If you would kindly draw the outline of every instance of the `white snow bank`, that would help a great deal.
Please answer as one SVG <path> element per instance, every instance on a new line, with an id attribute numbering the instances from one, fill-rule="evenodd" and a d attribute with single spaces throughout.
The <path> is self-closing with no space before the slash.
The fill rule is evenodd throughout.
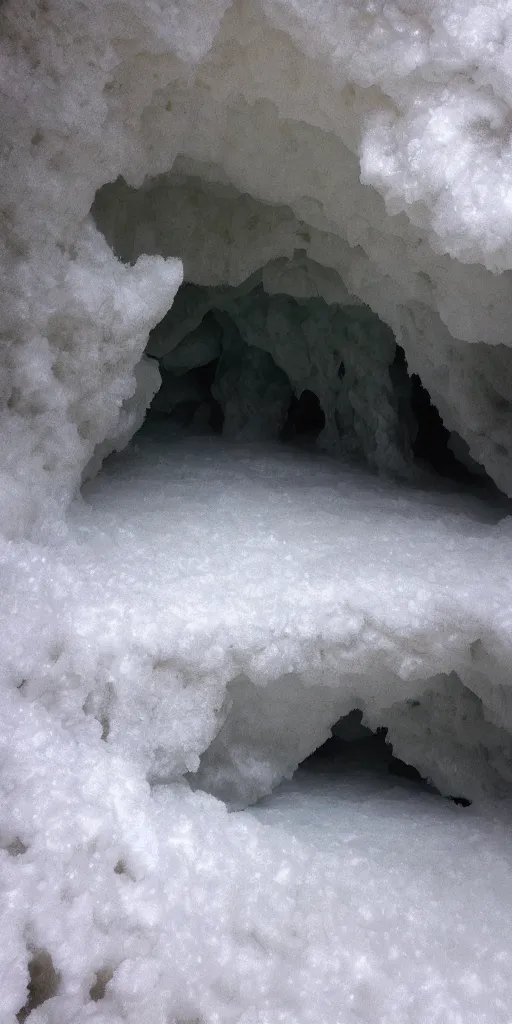
<path id="1" fill-rule="evenodd" d="M 103 238 L 88 219 L 69 259 L 58 254 L 54 262 L 49 254 L 44 266 L 44 280 L 32 279 L 27 267 L 23 273 L 22 293 L 18 298 L 27 336 L 20 337 L 11 318 L 6 321 L 13 332 L 12 346 L 7 348 L 3 369 L 5 381 L 4 402 L 0 411 L 0 430 L 2 438 L 2 535 L 8 537 L 39 536 L 59 525 L 80 482 L 82 472 L 98 444 L 111 451 L 123 431 L 127 441 L 142 419 L 135 414 L 133 396 L 137 386 L 134 368 L 141 358 L 150 329 L 167 310 L 182 280 L 180 261 L 142 256 L 133 267 L 124 267 L 112 255 Z"/>
<path id="2" fill-rule="evenodd" d="M 113 452 L 120 452 L 127 445 L 136 431 L 143 425 L 148 408 L 161 385 L 161 376 L 156 361 L 148 358 L 144 355 L 134 368 L 135 389 L 132 395 L 123 401 L 115 433 L 104 440 L 95 447 L 93 456 L 89 461 L 83 473 L 83 479 L 86 480 L 97 475 L 106 457 Z"/>
<path id="3" fill-rule="evenodd" d="M 143 436 L 85 489 L 86 505 L 75 506 L 70 539 L 43 551 L 32 545 L 4 547 L 2 664 L 6 686 L 19 686 L 20 700 L 40 703 L 74 735 L 106 740 L 108 749 L 132 761 L 152 783 L 172 780 L 191 772 L 191 781 L 240 806 L 266 793 L 327 736 L 335 720 L 355 706 L 363 708 L 369 725 L 388 725 L 394 748 L 446 792 L 470 796 L 501 792 L 512 776 L 512 703 L 509 686 L 512 560 L 508 520 L 492 526 L 500 511 L 468 497 L 402 490 L 327 459 L 282 448 L 236 447 L 212 438 L 181 440 L 165 433 Z"/>
<path id="4" fill-rule="evenodd" d="M 250 811 L 250 817 L 299 840 L 320 855 L 323 875 L 308 927 L 315 935 L 320 905 L 326 953 L 315 958 L 318 984 L 325 1002 L 321 1020 L 404 1022 L 506 1022 L 510 1009 L 510 924 L 511 874 L 508 812 L 461 810 L 406 783 L 349 765 L 345 775 L 303 771 Z M 346 968 L 355 972 L 357 985 L 346 984 Z M 334 1012 L 327 1008 L 331 998 Z"/>

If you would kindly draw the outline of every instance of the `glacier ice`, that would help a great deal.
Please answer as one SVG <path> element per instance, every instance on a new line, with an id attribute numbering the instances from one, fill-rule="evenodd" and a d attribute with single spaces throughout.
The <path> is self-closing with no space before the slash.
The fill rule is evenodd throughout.
<path id="1" fill-rule="evenodd" d="M 0 5 L 2 365 L 0 371 L 1 746 L 0 771 L 0 1021 L 4 1024 L 257 1024 L 364 1021 L 368 1024 L 506 1024 L 510 1015 L 511 551 L 512 441 L 511 0 L 206 0 L 103 0 L 6 0 Z M 469 809 L 382 779 L 314 777 L 296 767 L 356 707 L 368 728 L 386 727 L 394 750 L 444 793 L 474 800 Z M 419 380 L 439 412 L 461 479 L 439 481 L 417 464 L 413 391 Z M 315 445 L 281 444 L 303 394 L 317 396 L 322 422 Z"/>

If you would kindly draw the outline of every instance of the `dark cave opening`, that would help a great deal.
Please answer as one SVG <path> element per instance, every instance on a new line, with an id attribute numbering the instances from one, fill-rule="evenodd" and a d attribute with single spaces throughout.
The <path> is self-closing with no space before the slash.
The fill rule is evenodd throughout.
<path id="1" fill-rule="evenodd" d="M 481 474 L 475 472 L 458 459 L 450 446 L 451 434 L 444 424 L 440 414 L 433 402 L 429 393 L 417 373 L 409 374 L 404 350 L 397 344 L 395 359 L 391 372 L 395 374 L 407 374 L 409 382 L 409 414 L 412 425 L 412 450 L 414 457 L 419 463 L 427 466 L 438 475 L 460 483 L 469 484 L 477 482 L 482 483 L 484 479 L 492 483 L 482 470 Z"/>
<path id="2" fill-rule="evenodd" d="M 375 776 L 384 774 L 418 786 L 418 792 L 427 792 L 435 795 L 442 796 L 438 789 L 413 766 L 395 756 L 392 745 L 388 739 L 388 730 L 384 725 L 373 731 L 363 724 L 363 712 L 359 709 L 353 709 L 349 714 L 341 718 L 333 727 L 331 736 L 302 762 L 300 767 L 312 772 L 344 775 L 352 771 L 370 773 Z M 454 796 L 446 793 L 446 798 L 463 807 L 471 806 L 471 801 L 460 795 Z"/>
<path id="3" fill-rule="evenodd" d="M 217 370 L 219 360 L 215 359 L 210 362 L 181 373 L 177 373 L 167 369 L 163 363 L 159 361 L 159 368 L 161 376 L 161 385 L 146 414 L 146 422 L 157 421 L 165 421 L 177 429 L 196 429 L 200 431 L 210 431 L 215 434 L 223 434 L 224 414 L 221 406 L 212 395 L 212 388 Z"/>
<path id="4" fill-rule="evenodd" d="M 303 766 L 315 770 L 327 768 L 331 771 L 343 771 L 350 767 L 357 766 L 362 769 L 384 772 L 422 784 L 426 787 L 434 790 L 415 767 L 406 763 L 394 756 L 392 745 L 387 739 L 387 729 L 379 726 L 374 732 L 362 723 L 363 715 L 361 710 L 355 709 L 333 726 L 332 735 L 303 762 Z"/>
<path id="5" fill-rule="evenodd" d="M 326 420 L 318 396 L 308 389 L 304 389 L 297 398 L 295 393 L 292 397 L 286 421 L 282 430 L 281 439 L 284 443 L 296 440 L 314 442 L 325 427 Z"/>
<path id="6" fill-rule="evenodd" d="M 459 487 L 472 487 L 496 496 L 500 493 L 487 475 L 468 458 L 466 463 L 457 457 L 465 443 L 458 437 L 458 447 L 417 374 L 409 374 L 405 353 L 373 313 L 330 306 L 321 299 L 298 302 L 289 296 L 267 296 L 260 284 L 240 296 L 235 289 L 210 290 L 186 284 L 179 291 L 173 307 L 151 333 L 146 353 L 157 360 L 163 382 L 147 413 L 147 419 L 162 418 L 176 428 L 221 434 L 235 441 L 279 441 L 286 444 L 315 445 L 324 452 L 364 463 L 371 433 L 381 429 L 381 421 L 396 417 L 396 427 L 387 427 L 391 441 L 383 445 L 383 453 L 370 460 L 371 469 L 399 476 L 393 456 L 387 465 L 389 443 L 400 453 L 398 461 L 435 475 Z M 309 317 L 314 339 L 314 325 L 319 322 L 319 346 L 327 333 L 330 346 L 336 343 L 336 331 L 346 332 L 339 342 L 339 353 L 329 351 L 308 372 L 307 361 L 311 352 L 298 349 L 296 370 L 286 322 L 287 316 L 304 334 Z M 382 382 L 377 377 L 368 343 L 370 337 L 377 353 L 380 344 L 379 329 L 391 355 L 377 363 Z M 324 395 L 334 402 L 328 430 Z M 312 381 L 306 387 L 296 382 L 309 373 Z M 320 378 L 330 365 L 332 378 Z M 332 317 L 337 325 L 333 333 L 329 324 Z M 381 415 L 378 404 L 381 399 L 385 404 Z M 338 432 L 339 443 L 332 437 Z"/>
<path id="7" fill-rule="evenodd" d="M 419 376 L 409 373 L 403 350 L 396 344 L 390 328 L 352 294 L 336 271 L 313 258 L 304 240 L 310 241 L 310 234 L 300 229 L 292 254 L 263 256 L 260 267 L 253 251 L 246 252 L 248 268 L 245 281 L 232 268 L 224 277 L 237 283 L 225 284 L 220 268 L 230 249 L 230 231 L 220 235 L 214 267 L 204 274 L 206 261 L 195 256 L 211 248 L 209 210 L 225 211 L 226 225 L 231 223 L 235 209 L 237 226 L 273 225 L 273 205 L 257 201 L 227 184 L 192 173 L 178 163 L 174 170 L 147 180 L 141 188 L 132 187 L 121 177 L 98 190 L 91 210 L 95 223 L 120 260 L 132 265 L 142 253 L 182 257 L 186 276 L 171 308 L 151 333 L 147 353 L 156 357 L 164 370 L 174 372 L 167 357 L 176 344 L 183 352 L 197 330 L 204 335 L 186 370 L 198 369 L 198 351 L 203 344 L 202 363 L 205 367 L 223 361 L 224 331 L 228 321 L 249 348 L 264 350 L 289 378 L 291 392 L 285 409 L 262 410 L 258 429 L 241 431 L 239 439 L 230 427 L 234 419 L 212 393 L 203 403 L 188 395 L 170 411 L 155 401 L 147 416 L 170 420 L 178 428 L 206 430 L 237 440 L 273 440 L 291 444 L 315 446 L 328 454 L 366 464 L 372 470 L 410 481 L 412 466 L 423 473 L 422 486 L 435 486 L 435 476 L 450 488 L 476 491 L 480 497 L 501 505 L 504 497 L 480 465 L 475 464 L 463 439 L 448 429 Z M 376 453 L 367 439 L 389 419 L 389 409 L 378 406 L 385 390 L 399 411 L 399 424 L 391 444 L 386 437 Z M 361 397 L 371 411 L 371 396 L 364 396 L 364 379 L 376 381 L 372 360 L 386 378 L 367 423 L 361 423 Z M 345 381 L 345 398 L 353 393 L 353 373 L 356 362 L 356 392 L 352 408 L 328 410 L 330 386 Z M 190 202 L 196 233 L 192 236 L 187 227 L 178 244 L 175 227 L 182 224 L 182 207 Z M 301 371 L 293 375 L 290 363 L 290 338 L 296 347 Z M 345 292 L 347 304 L 320 297 Z M 291 281 L 290 292 L 278 290 L 282 281 Z M 362 358 L 351 358 L 360 341 Z M 311 359 L 311 372 L 303 373 L 304 362 Z M 211 337 L 204 345 L 206 322 Z M 212 283 L 193 284 L 192 277 Z M 160 342 L 167 334 L 167 352 Z M 265 396 L 264 387 L 259 394 L 260 404 Z M 333 436 L 338 428 L 342 443 Z M 258 439 L 263 422 L 267 428 Z"/>

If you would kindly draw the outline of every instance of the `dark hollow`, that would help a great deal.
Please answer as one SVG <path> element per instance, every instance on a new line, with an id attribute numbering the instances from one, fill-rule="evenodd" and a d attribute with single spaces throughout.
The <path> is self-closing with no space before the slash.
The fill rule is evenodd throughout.
<path id="1" fill-rule="evenodd" d="M 325 417 L 318 398 L 312 391 L 305 389 L 299 397 L 293 396 L 285 425 L 282 432 L 282 440 L 287 441 L 298 437 L 304 440 L 309 439 L 314 441 L 325 427 Z"/>
<path id="2" fill-rule="evenodd" d="M 363 768 L 375 768 L 379 770 L 386 770 L 389 774 L 422 784 L 425 787 L 432 789 L 428 782 L 415 767 L 406 763 L 394 756 L 391 744 L 386 740 L 387 728 L 378 728 L 374 734 L 348 741 L 333 735 L 320 747 L 311 754 L 302 764 L 306 767 L 316 768 L 328 762 L 333 769 L 343 771 L 349 763 L 357 762 Z"/>
<path id="3" fill-rule="evenodd" d="M 28 965 L 29 977 L 27 1002 L 19 1011 L 16 1018 L 19 1024 L 24 1024 L 32 1011 L 57 994 L 60 981 L 60 977 L 55 968 L 50 954 L 45 949 L 39 949 L 34 952 Z"/>
<path id="4" fill-rule="evenodd" d="M 392 745 L 387 739 L 387 729 L 383 726 L 372 732 L 362 725 L 362 713 L 358 710 L 354 710 L 333 727 L 335 731 L 327 741 L 302 762 L 302 767 L 315 771 L 328 770 L 329 774 L 337 772 L 344 773 L 354 768 L 375 772 L 377 774 L 386 773 L 416 784 L 420 790 L 441 796 L 439 790 L 412 765 L 406 763 L 394 755 Z M 471 806 L 471 801 L 462 796 L 446 795 L 446 798 L 463 807 Z M 353 739 L 342 738 L 343 734 L 348 735 L 342 725 L 352 723 Z M 341 735 L 336 735 L 336 730 L 341 726 Z"/>

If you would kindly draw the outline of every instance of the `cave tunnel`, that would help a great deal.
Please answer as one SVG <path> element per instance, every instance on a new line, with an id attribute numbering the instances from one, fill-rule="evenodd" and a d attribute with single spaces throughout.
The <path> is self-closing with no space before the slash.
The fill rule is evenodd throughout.
<path id="1" fill-rule="evenodd" d="M 275 443 L 312 449 L 392 478 L 424 487 L 475 492 L 503 511 L 507 502 L 499 488 L 500 473 L 491 478 L 458 432 L 445 423 L 424 380 L 389 326 L 345 283 L 355 251 L 339 265 L 327 237 L 288 207 L 264 202 L 229 185 L 222 171 L 178 159 L 172 171 L 148 179 L 137 189 L 120 178 L 98 190 L 92 209 L 93 218 L 110 247 L 125 264 L 133 264 L 141 254 L 178 255 L 183 259 L 184 279 L 170 310 L 150 333 L 146 353 L 158 367 L 161 379 L 158 392 L 138 396 L 138 426 L 145 415 L 148 428 L 157 417 L 161 426 L 191 432 L 213 432 L 230 441 Z M 501 388 L 503 355 L 496 350 L 497 362 L 491 388 Z M 480 381 L 481 363 L 477 345 L 468 348 L 477 358 L 475 380 Z M 491 383 L 484 380 L 478 387 L 490 394 Z M 495 455 L 501 459 L 506 449 L 495 446 Z M 433 345 L 438 325 L 432 321 Z"/>
<path id="2" fill-rule="evenodd" d="M 352 772 L 361 772 L 370 777 L 388 776 L 392 780 L 405 780 L 412 792 L 425 793 L 441 796 L 439 791 L 428 778 L 423 777 L 418 769 L 395 755 L 385 726 L 378 727 L 374 730 L 363 724 L 363 712 L 359 709 L 353 709 L 349 714 L 342 717 L 332 728 L 331 736 L 301 763 L 299 768 L 310 772 L 322 774 L 328 773 L 330 777 L 347 777 Z M 449 799 L 459 806 L 466 807 L 471 805 L 471 801 L 460 795 L 456 796 L 446 795 Z"/>
<path id="3" fill-rule="evenodd" d="M 401 479 L 430 475 L 432 487 L 436 478 L 499 498 L 498 490 L 483 468 L 470 459 L 462 440 L 448 430 L 418 375 L 409 373 L 404 350 L 394 342 L 390 330 L 366 307 L 339 307 L 318 299 L 300 302 L 287 295 L 266 295 L 259 283 L 239 298 L 236 289 L 223 289 L 221 309 L 215 309 L 207 289 L 185 284 L 188 321 L 183 327 L 173 309 L 150 334 L 146 353 L 158 366 L 162 382 L 146 413 L 146 423 L 156 422 L 195 431 L 210 431 L 236 441 L 273 441 L 311 447 Z M 314 351 L 309 338 L 314 336 L 316 320 L 321 324 L 323 338 L 328 329 L 330 349 Z M 384 425 L 385 443 L 375 444 L 376 433 L 381 434 Z M 197 312 L 190 314 L 195 301 Z"/>
<path id="4" fill-rule="evenodd" d="M 129 265 L 140 253 L 183 254 L 185 279 L 168 313 L 151 331 L 145 353 L 158 364 L 162 382 L 146 415 L 188 430 L 211 430 L 233 441 L 270 441 L 315 446 L 318 450 L 403 480 L 421 477 L 428 488 L 436 479 L 499 499 L 497 486 L 471 456 L 465 441 L 445 425 L 433 399 L 388 326 L 346 287 L 340 272 L 308 255 L 314 237 L 309 227 L 286 208 L 260 202 L 226 184 L 205 181 L 178 170 L 150 179 L 139 189 L 128 186 L 122 178 L 99 189 L 92 210 L 95 222 L 116 255 Z M 282 254 L 283 223 L 293 239 L 286 256 Z M 243 244 L 244 274 L 238 255 Z"/>

